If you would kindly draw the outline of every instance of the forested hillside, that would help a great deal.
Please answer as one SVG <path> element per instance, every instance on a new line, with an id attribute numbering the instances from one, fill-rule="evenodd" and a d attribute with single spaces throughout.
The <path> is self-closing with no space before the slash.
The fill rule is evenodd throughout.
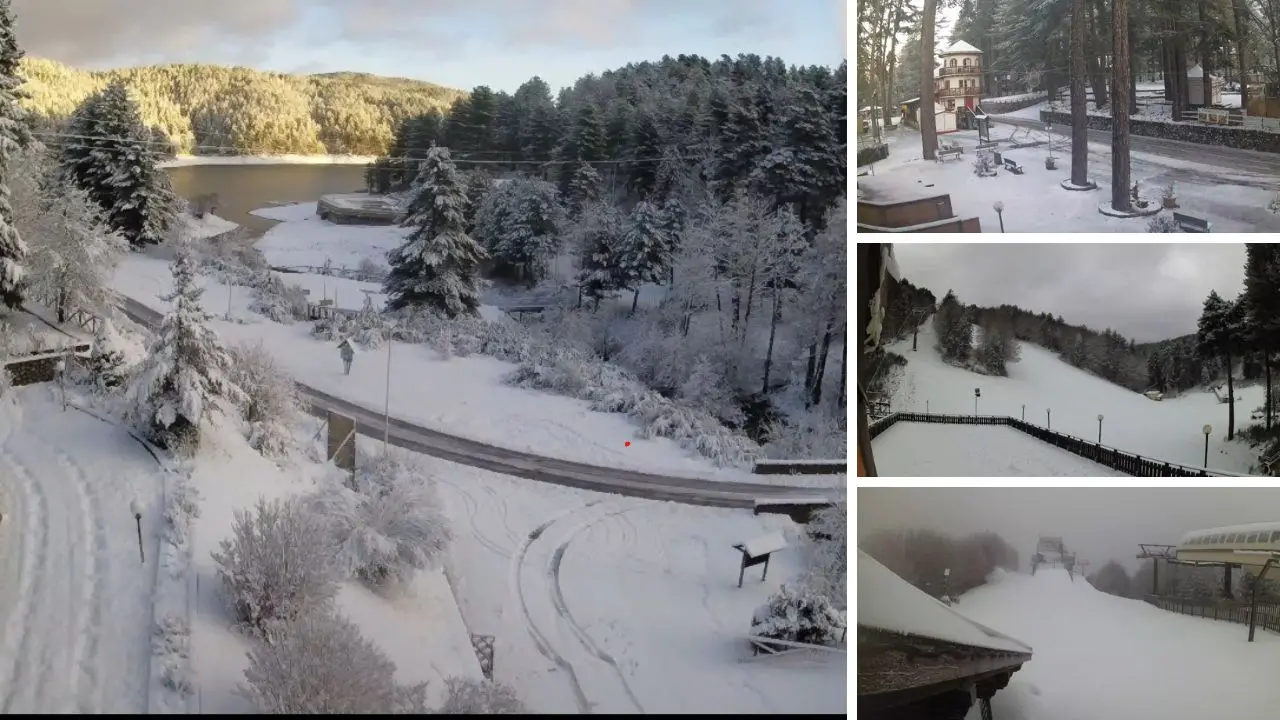
<path id="1" fill-rule="evenodd" d="M 122 81 L 140 108 L 144 122 L 170 143 L 170 152 L 198 154 L 344 154 L 375 155 L 385 152 L 403 118 L 446 107 L 463 92 L 426 82 L 356 73 L 293 75 L 202 64 L 162 65 L 102 71 L 79 70 L 51 60 L 24 57 L 20 69 L 26 79 L 24 105 L 36 115 L 44 129 L 65 129 L 65 121 L 84 100 L 116 81 Z"/>

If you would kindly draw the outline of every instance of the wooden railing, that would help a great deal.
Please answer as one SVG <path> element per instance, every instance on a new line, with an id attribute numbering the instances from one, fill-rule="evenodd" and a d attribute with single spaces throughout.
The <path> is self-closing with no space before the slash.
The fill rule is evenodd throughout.
<path id="1" fill-rule="evenodd" d="M 981 85 L 976 86 L 941 88 L 936 91 L 937 97 L 957 97 L 978 96 L 982 94 Z"/>
<path id="2" fill-rule="evenodd" d="M 972 75 L 981 75 L 983 71 L 981 66 L 972 64 L 967 66 L 963 65 L 951 66 L 945 66 L 939 69 L 939 76 Z"/>

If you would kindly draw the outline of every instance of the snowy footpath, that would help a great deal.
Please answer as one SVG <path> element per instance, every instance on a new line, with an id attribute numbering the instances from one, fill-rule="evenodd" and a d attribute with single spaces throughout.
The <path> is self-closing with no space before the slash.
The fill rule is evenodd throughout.
<path id="1" fill-rule="evenodd" d="M 147 713 L 151 665 L 152 592 L 155 585 L 163 475 L 156 461 L 122 429 L 72 409 L 64 411 L 54 389 L 46 385 L 14 390 L 18 403 L 0 400 L 0 467 L 6 469 L 0 489 L 0 627 L 0 713 Z M 135 498 L 142 506 L 141 540 L 146 562 L 140 557 L 138 530 L 129 505 Z"/>

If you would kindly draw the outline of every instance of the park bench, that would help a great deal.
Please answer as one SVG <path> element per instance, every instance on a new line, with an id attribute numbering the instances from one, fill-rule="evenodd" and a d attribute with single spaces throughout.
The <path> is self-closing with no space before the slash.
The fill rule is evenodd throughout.
<path id="1" fill-rule="evenodd" d="M 953 156 L 957 157 L 963 154 L 963 148 L 959 146 L 950 146 L 948 147 L 940 148 L 936 154 L 937 162 L 942 162 L 945 158 Z"/>
<path id="2" fill-rule="evenodd" d="M 1179 229 L 1184 232 L 1203 233 L 1210 233 L 1212 226 L 1210 222 L 1204 219 L 1180 213 L 1174 212 L 1173 218 Z"/>
<path id="3" fill-rule="evenodd" d="M 1017 164 L 1015 160 L 1011 158 L 1003 158 L 1003 165 L 1006 170 L 1017 175 L 1022 175 L 1024 171 L 1023 167 Z"/>

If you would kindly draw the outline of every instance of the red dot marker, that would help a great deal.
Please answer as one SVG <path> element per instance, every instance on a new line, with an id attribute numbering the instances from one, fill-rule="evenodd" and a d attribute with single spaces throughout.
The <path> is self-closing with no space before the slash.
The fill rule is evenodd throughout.
<path id="1" fill-rule="evenodd" d="M 631 445 L 630 441 L 627 441 L 623 443 L 625 447 L 629 447 Z"/>

